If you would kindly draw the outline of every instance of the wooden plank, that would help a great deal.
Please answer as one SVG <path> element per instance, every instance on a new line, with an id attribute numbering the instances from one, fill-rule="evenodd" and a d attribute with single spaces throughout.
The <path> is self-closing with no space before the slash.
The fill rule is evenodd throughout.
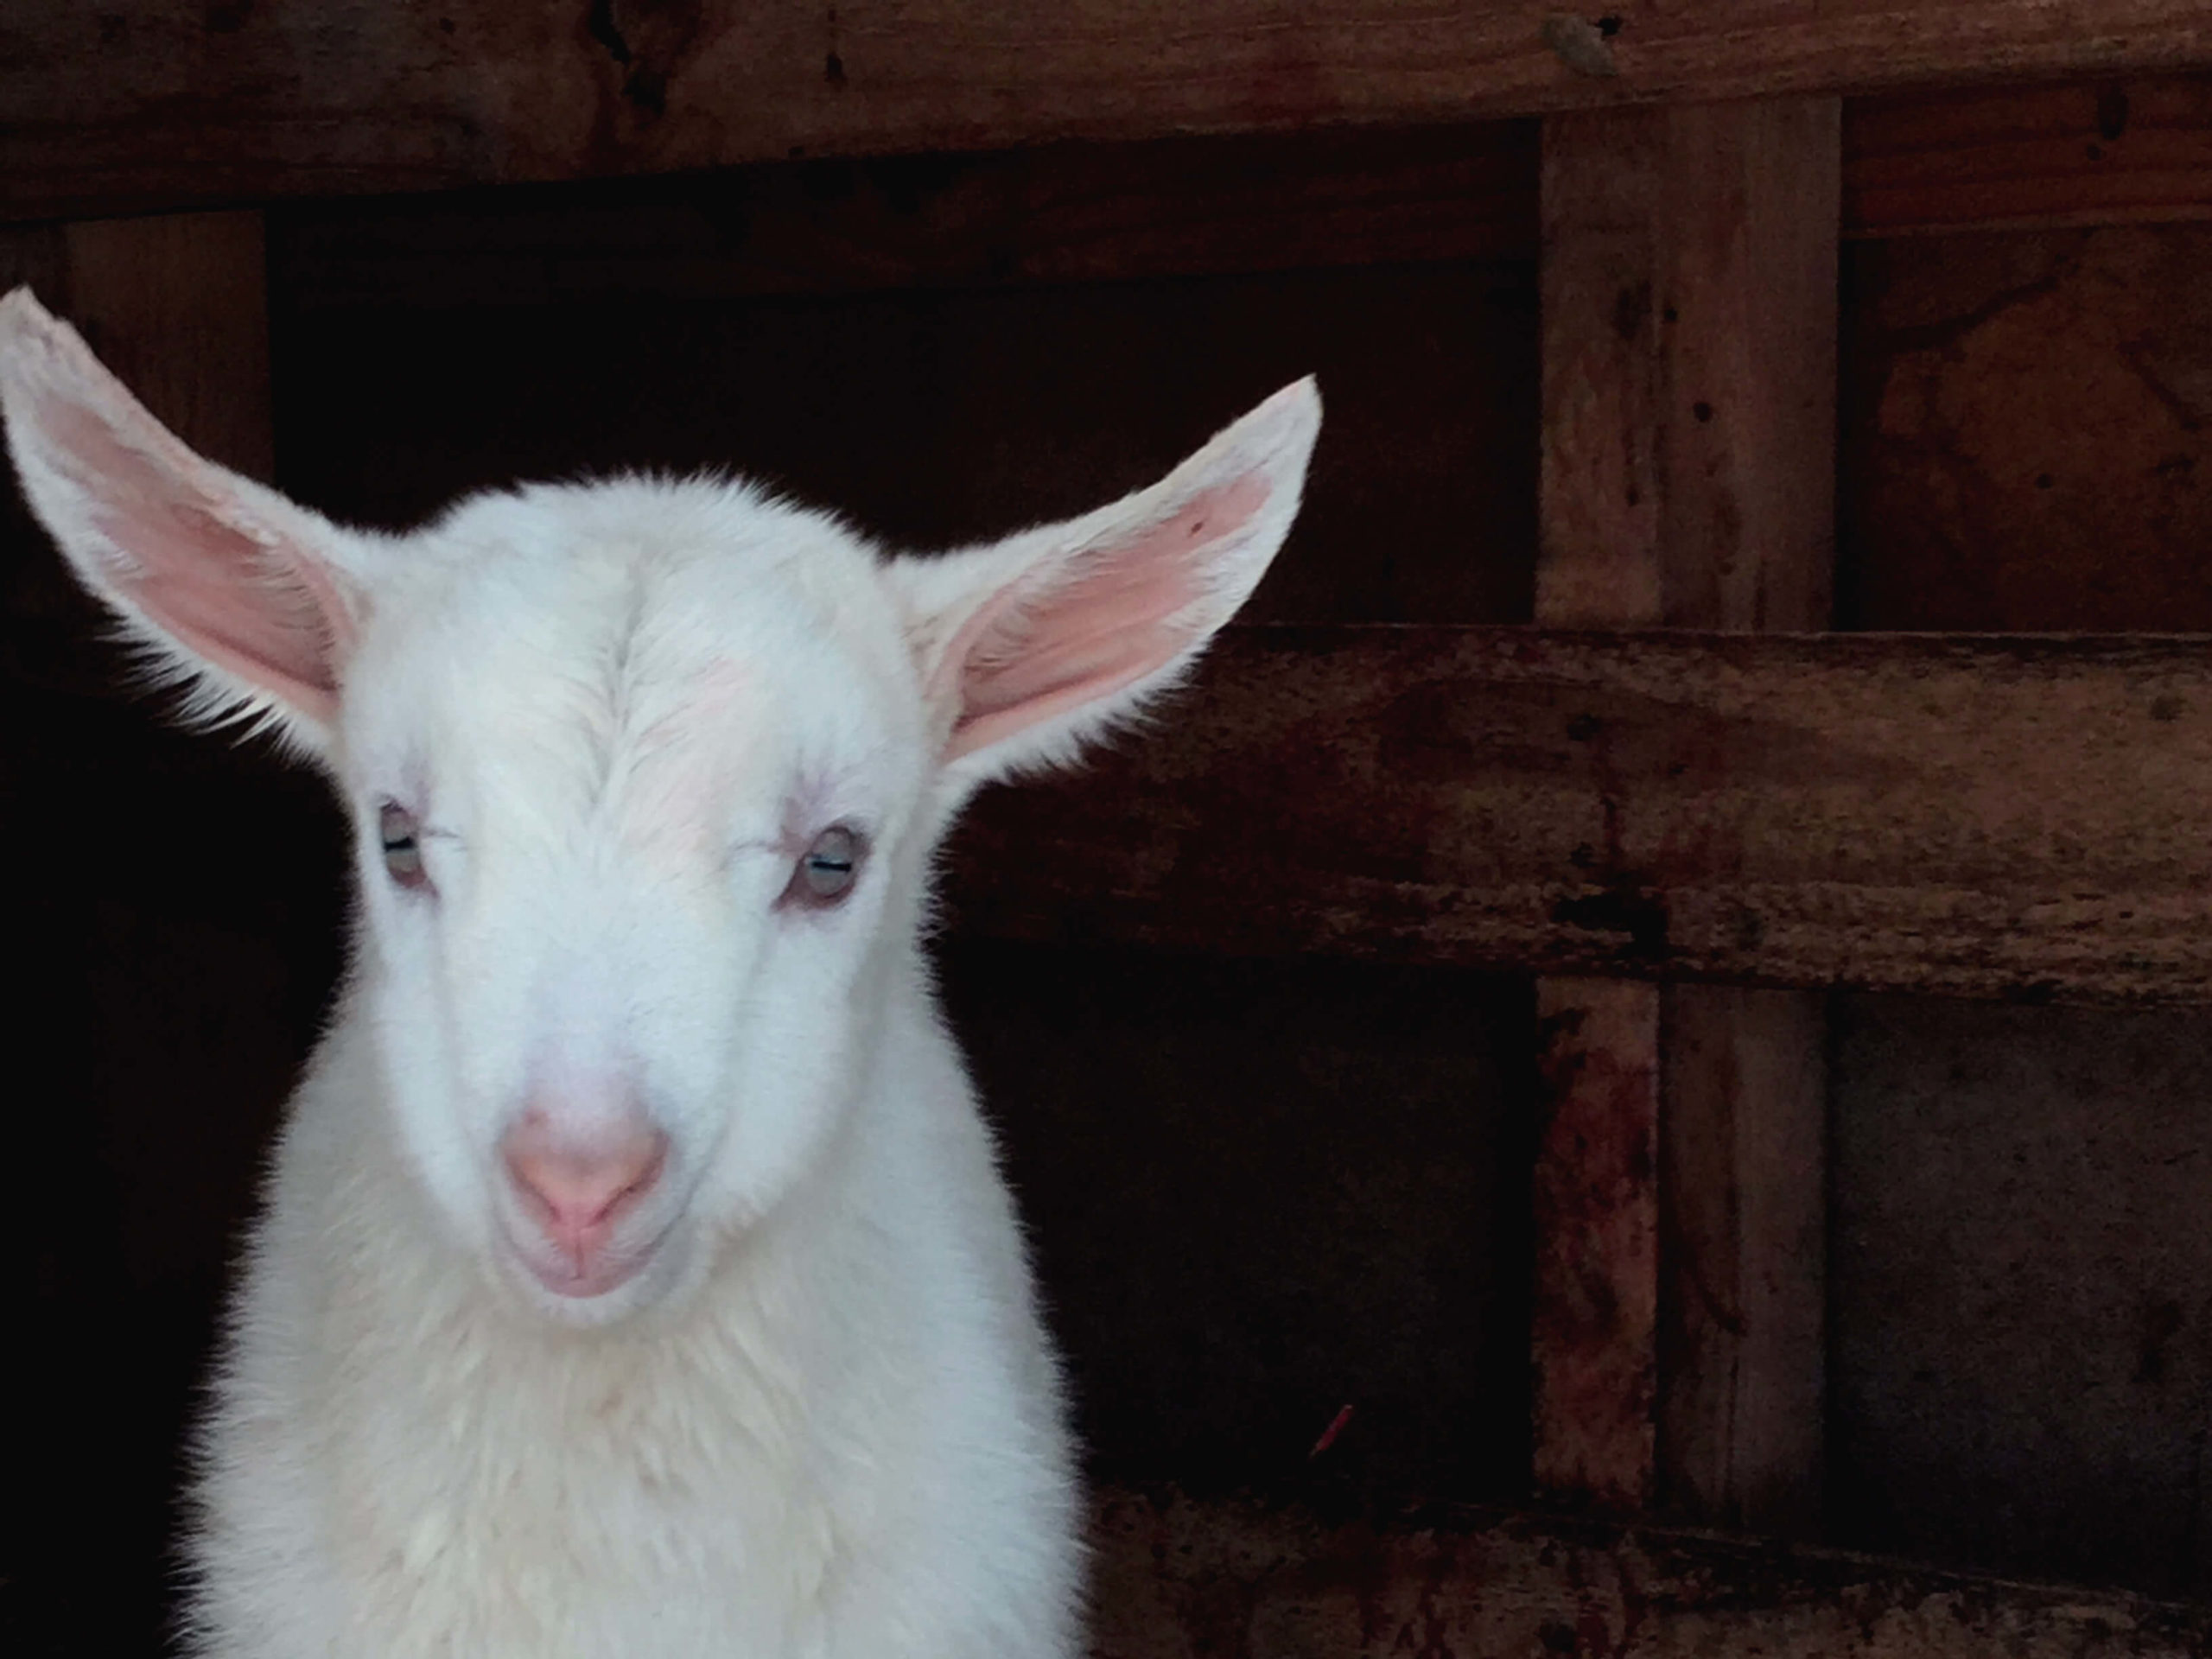
<path id="1" fill-rule="evenodd" d="M 1829 97 L 1673 108 L 1662 111 L 1664 173 L 1656 203 L 1655 341 L 1660 620 L 1669 626 L 1811 632 L 1828 626 L 1832 607 L 1834 526 L 1840 101 Z"/>
<path id="2" fill-rule="evenodd" d="M 1847 235 L 1866 238 L 2212 218 L 2212 75 L 2089 80 L 2024 87 L 1955 89 L 1872 98 L 1852 105 L 1845 121 L 1844 217 Z"/>
<path id="3" fill-rule="evenodd" d="M 1649 1507 L 1656 1491 L 1656 1367 L 1660 1268 L 1657 1180 L 1661 1022 L 1656 987 L 1632 982 L 1550 976 L 1536 983 L 1541 1091 L 1532 1219 L 1536 1240 L 1532 1338 L 1533 1477 L 1540 1492 L 1630 1514 Z"/>
<path id="4" fill-rule="evenodd" d="M 2034 0 L 1853 0 L 1778 8 L 1765 0 L 1635 1 L 1596 21 L 1530 0 L 1498 0 L 1443 9 L 1410 0 L 1246 0 L 1172 13 L 1131 0 L 1080 0 L 1042 12 L 962 0 L 848 0 L 832 11 L 789 0 L 600 0 L 594 5 L 414 0 L 383 6 L 212 4 L 134 0 L 89 9 L 69 0 L 16 0 L 0 67 L 0 214 L 65 216 L 274 198 L 661 172 L 790 156 L 883 154 L 1357 124 L 1442 122 L 1656 100 L 1691 100 L 2212 66 L 2212 22 L 2198 0 L 2112 0 L 2092 10 Z"/>
<path id="5" fill-rule="evenodd" d="M 1807 99 L 1667 111 L 1669 174 L 1661 212 L 1668 251 L 1660 311 L 1665 395 L 1660 409 L 1660 548 L 1666 621 L 1710 627 L 1810 631 L 1827 626 L 1833 605 L 1841 120 L 1838 99 Z M 1659 1201 L 1662 1244 L 1657 1486 L 1666 1509 L 1699 1522 L 1808 1536 L 1820 1522 L 1825 1389 L 1825 1017 L 1818 995 L 1677 985 L 1667 993 L 1662 1020 Z"/>
<path id="6" fill-rule="evenodd" d="M 1532 1473 L 1537 1490 L 1624 1512 L 1648 1508 L 1656 1491 L 1656 1325 L 1659 1293 L 1657 1157 L 1661 1023 L 1655 985 L 1553 977 L 1537 982 L 1542 1106 L 1533 1174 L 1534 1268 L 1531 1333 Z M 1536 620 L 1565 626 L 1656 625 L 1665 616 L 1659 434 L 1668 391 L 1655 306 L 1665 256 L 1665 223 L 1657 208 L 1670 169 L 1665 111 L 1632 109 L 1559 117 L 1543 124 L 1540 181 L 1541 384 Z"/>
<path id="7" fill-rule="evenodd" d="M 2212 1612 L 2134 1596 L 1951 1573 L 1840 1552 L 1796 1549 L 1713 1535 L 1439 1506 L 1379 1529 L 1249 1500 L 1201 1503 L 1172 1491 L 1109 1490 L 1093 1505 L 1093 1659 L 1196 1659 L 1233 1653 L 1243 1659 L 1376 1659 L 1415 1653 L 1436 1659 L 1485 1659 L 1505 1655 L 1604 1655 L 1620 1659 L 2162 1659 L 2212 1652 Z"/>
<path id="8" fill-rule="evenodd" d="M 1545 124 L 1542 164 L 1544 398 L 1538 619 L 1560 623 L 1813 629 L 1827 622 L 1833 567 L 1840 104 L 1815 98 L 1565 115 Z M 1600 1138 L 1584 1122 L 1594 1109 L 1567 1087 L 1540 1142 L 1536 1166 L 1535 1443 L 1538 1485 L 1641 1510 L 1656 1497 L 1696 1520 L 1804 1531 L 1818 1518 L 1824 1290 L 1819 1249 L 1824 1211 L 1821 1009 L 1802 995 L 1674 988 L 1662 1018 L 1658 991 L 1554 979 L 1539 985 L 1539 1006 L 1569 1031 L 1581 1019 L 1634 1029 L 1640 1049 L 1610 1038 L 1605 1052 L 1646 1088 L 1599 1092 L 1618 1115 Z M 1599 1154 L 1608 1198 L 1593 1212 L 1586 1187 L 1592 1146 L 1654 1143 L 1631 1176 Z M 1599 1301 L 1620 1313 L 1603 1329 L 1585 1311 Z M 1694 1044 L 1692 1064 L 1676 1065 L 1675 1035 Z"/>
<path id="9" fill-rule="evenodd" d="M 545 191 L 414 196 L 297 210 L 288 219 L 276 282 L 288 307 L 302 311 L 364 305 L 474 308 L 620 300 L 703 301 L 891 289 L 1108 281 L 1377 264 L 1534 257 L 1536 247 L 1536 124 L 1509 121 L 1415 130 L 1345 130 L 1050 147 L 974 155 L 774 162 L 650 183 L 631 180 Z M 1844 232 L 1862 238 L 2212 215 L 2212 75 L 1901 94 L 1853 102 L 1845 109 Z"/>
<path id="10" fill-rule="evenodd" d="M 1547 124 L 1543 161 L 1543 440 L 1536 616 L 1549 626 L 1819 628 L 1827 621 L 1832 578 L 1839 105 L 1831 99 L 1730 106 L 1610 111 L 1557 118 Z"/>
<path id="11" fill-rule="evenodd" d="M 1662 1509 L 1698 1522 L 1778 1536 L 1815 1537 L 1820 1530 L 1826 1422 L 1827 1009 L 1820 994 L 1679 984 L 1663 989 L 1660 1154 L 1661 1284 L 1656 1488 Z"/>
<path id="12" fill-rule="evenodd" d="M 1008 938 L 1141 942 L 1205 951 L 1329 954 L 1783 987 L 1847 986 L 2032 1001 L 2203 1003 L 2212 990 L 2212 644 L 2196 639 L 1919 635 L 1627 635 L 1509 628 L 1349 627 L 1234 632 L 1162 728 L 1071 777 L 996 792 L 977 805 L 956 848 L 951 888 L 963 925 Z"/>

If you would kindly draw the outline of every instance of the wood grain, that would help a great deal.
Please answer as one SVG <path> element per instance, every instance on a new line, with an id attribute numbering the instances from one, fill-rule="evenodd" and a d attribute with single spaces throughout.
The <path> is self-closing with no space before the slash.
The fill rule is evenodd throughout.
<path id="1" fill-rule="evenodd" d="M 1833 558 L 1839 105 L 1824 99 L 1571 115 L 1546 124 L 1542 169 L 1544 382 L 1537 620 L 1553 626 L 1820 628 L 1828 620 Z"/>
<path id="2" fill-rule="evenodd" d="M 1971 88 L 1882 96 L 1853 104 L 1845 123 L 1844 217 L 1847 235 L 1866 238 L 2212 218 L 2212 75 L 2098 79 L 2024 87 Z"/>
<path id="3" fill-rule="evenodd" d="M 1656 1454 L 1658 1504 L 1663 1511 L 1699 1522 L 1783 1537 L 1817 1537 L 1821 1529 L 1826 1434 L 1827 999 L 1815 993 L 1675 984 L 1662 991 L 1659 1177 L 1661 1263 Z"/>
<path id="4" fill-rule="evenodd" d="M 92 8 L 67 0 L 16 0 L 0 63 L 0 212 L 13 217 L 70 216 L 267 199 L 664 172 L 804 155 L 869 155 L 1363 124 L 1434 123 L 1663 99 L 1688 100 L 2212 67 L 2212 21 L 2197 0 L 2117 0 L 2089 9 L 2031 0 L 1840 0 L 1815 8 L 1746 0 L 1628 0 L 1600 23 L 1529 0 L 1441 8 L 1409 0 L 1249 0 L 1175 11 L 1133 0 L 1083 0 L 1047 9 L 992 7 L 974 0 L 849 0 L 839 7 L 700 0 L 502 4 L 486 0 L 274 6 L 131 0 Z"/>
<path id="5" fill-rule="evenodd" d="M 2177 1659 L 2212 1649 L 2212 1618 L 2204 1611 L 2120 1594 L 1953 1574 L 1873 1558 L 1639 1527 L 1629 1530 L 1560 1517 L 1436 1508 L 1378 1529 L 1249 1501 L 1200 1502 L 1171 1491 L 1108 1490 L 1094 1503 L 1094 1659 L 1192 1659 L 1233 1653 L 1247 1659 L 1376 1659 L 1414 1652 L 1436 1659 L 1488 1659 L 1505 1655 L 1608 1655 L 1618 1659 Z"/>
<path id="6" fill-rule="evenodd" d="M 964 925 L 1012 938 L 1144 941 L 1205 951 L 1344 955 L 1783 987 L 1851 986 L 2018 1000 L 2203 1003 L 2212 989 L 2212 645 L 2198 639 L 1901 635 L 1624 635 L 1513 628 L 1260 629 L 1231 634 L 1164 727 L 1071 777 L 995 792 L 976 808 L 955 851 L 950 889 Z"/>
<path id="7" fill-rule="evenodd" d="M 1536 982 L 1542 1106 L 1533 1171 L 1532 1474 L 1537 1490 L 1622 1513 L 1645 1510 L 1656 1493 L 1656 1326 L 1659 1295 L 1657 1156 L 1662 1022 L 1656 986 L 1553 976 Z M 1631 109 L 1559 116 L 1543 123 L 1540 176 L 1541 404 L 1536 620 L 1560 626 L 1647 626 L 1665 619 L 1662 506 L 1666 354 L 1655 315 L 1668 247 L 1661 203 L 1670 168 L 1668 111 Z"/>
<path id="8" fill-rule="evenodd" d="M 1540 1492 L 1617 1514 L 1648 1509 L 1656 1495 L 1656 1343 L 1659 1313 L 1658 1120 L 1662 1066 L 1660 1002 L 1656 987 L 1632 982 L 1546 976 L 1536 984 L 1541 1102 L 1532 1211 L 1535 1258 L 1531 1340 L 1534 1480 Z"/>
<path id="9" fill-rule="evenodd" d="M 1815 629 L 1827 623 L 1833 582 L 1840 101 L 1820 97 L 1571 114 L 1545 123 L 1541 167 L 1543 404 L 1537 619 L 1558 624 Z M 1604 1054 L 1645 1088 L 1599 1091 L 1615 1114 L 1600 1135 L 1572 1084 L 1556 1089 L 1536 1167 L 1535 1440 L 1538 1485 L 1639 1510 L 1656 1499 L 1696 1521 L 1802 1534 L 1818 1523 L 1823 1390 L 1821 1017 L 1816 997 L 1678 986 L 1669 992 L 1558 978 L 1540 983 L 1539 1004 L 1556 1030 L 1619 1027 Z M 1603 1148 L 1649 1143 L 1632 1175 Z M 1602 1206 L 1589 1202 L 1592 1160 L 1612 1177 Z M 1618 1311 L 1608 1328 L 1587 1317 L 1593 1303 Z"/>
<path id="10" fill-rule="evenodd" d="M 439 309 L 621 301 L 715 301 L 797 295 L 1110 281 L 1412 262 L 1533 258 L 1537 247 L 1537 123 L 1511 120 L 1414 130 L 1342 130 L 1046 147 L 979 154 L 779 162 L 656 181 L 610 181 L 550 192 L 463 193 L 327 204 L 286 215 L 276 277 L 286 307 L 299 311 L 385 304 Z M 2212 74 L 1944 91 L 1857 100 L 1844 108 L 1843 231 L 1856 238 L 2212 216 Z"/>

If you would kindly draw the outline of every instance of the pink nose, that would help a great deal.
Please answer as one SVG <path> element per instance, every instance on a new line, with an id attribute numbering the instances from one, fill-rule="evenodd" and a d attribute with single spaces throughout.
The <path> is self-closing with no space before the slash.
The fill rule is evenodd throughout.
<path id="1" fill-rule="evenodd" d="M 555 1128 L 541 1112 L 527 1112 L 503 1138 L 502 1153 L 523 1204 L 551 1243 L 573 1263 L 579 1278 L 593 1277 L 595 1262 L 620 1223 L 652 1189 L 661 1175 L 668 1144 L 666 1135 L 639 1116 L 587 1132 Z"/>

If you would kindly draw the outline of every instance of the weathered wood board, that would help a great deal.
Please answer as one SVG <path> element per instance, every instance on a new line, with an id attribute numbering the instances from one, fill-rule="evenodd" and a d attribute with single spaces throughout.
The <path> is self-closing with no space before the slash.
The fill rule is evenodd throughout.
<path id="1" fill-rule="evenodd" d="M 2113 0 L 2092 8 L 2030 0 L 1845 0 L 1777 6 L 1763 0 L 1629 0 L 1597 18 L 1532 0 L 1439 7 L 1410 0 L 1250 0 L 1173 11 L 1129 0 L 1080 0 L 1048 8 L 849 0 L 837 7 L 712 0 L 598 0 L 590 4 L 410 0 L 385 6 L 14 0 L 0 45 L 0 212 L 15 217 L 84 214 L 299 194 L 391 191 L 680 169 L 809 154 L 876 154 L 1368 123 L 1438 122 L 1658 99 L 1690 100 L 2212 66 L 2212 17 L 2196 0 Z"/>
<path id="2" fill-rule="evenodd" d="M 1844 124 L 1843 221 L 1847 235 L 1871 238 L 1985 229 L 2187 220 L 2212 218 L 2212 74 L 1896 93 L 1853 104 Z"/>
<path id="3" fill-rule="evenodd" d="M 1094 1508 L 1094 1659 L 1192 1659 L 1233 1653 L 1243 1659 L 1359 1659 L 1416 1653 L 1432 1659 L 1497 1659 L 1507 1655 L 1605 1656 L 1607 1659 L 2177 1659 L 2212 1649 L 2212 1613 L 2125 1595 L 1969 1577 L 1834 1552 L 1790 1549 L 1719 1536 L 1477 1511 L 1437 1510 L 1389 1529 L 1325 1523 L 1297 1512 L 1249 1502 L 1198 1502 L 1178 1494 L 1108 1491 Z"/>
<path id="4" fill-rule="evenodd" d="M 1563 114 L 1544 122 L 1541 150 L 1542 409 L 1536 620 L 1554 626 L 1796 631 L 1828 626 L 1833 593 L 1840 100 L 1820 96 Z M 1814 1531 L 1821 1511 L 1824 1094 L 1819 997 L 1802 993 L 1546 976 L 1536 988 L 1547 1046 L 1534 1189 L 1537 1237 L 1533 1325 L 1534 1466 L 1538 1487 L 1623 1510 L 1795 1535 Z"/>
<path id="5" fill-rule="evenodd" d="M 1138 940 L 1195 950 L 1330 953 L 1803 988 L 1842 985 L 1986 997 L 2196 1003 L 2212 989 L 2212 640 L 1904 635 L 1749 636 L 1407 627 L 1233 632 L 1173 719 L 1072 779 L 988 797 L 955 846 L 950 890 L 960 925 L 1018 938 Z"/>
<path id="6" fill-rule="evenodd" d="M 1414 130 L 1351 130 L 757 165 L 652 182 L 630 181 L 574 189 L 352 200 L 290 210 L 278 225 L 273 281 L 288 312 L 394 304 L 438 310 L 619 301 L 734 302 L 765 296 L 1096 282 L 1418 262 L 1533 258 L 1538 241 L 1537 123 L 1505 120 Z M 2212 73 L 1891 95 L 1852 102 L 1843 111 L 1842 231 L 1858 240 L 2027 226 L 2212 218 Z"/>
<path id="7" fill-rule="evenodd" d="M 1531 1216 L 1535 1244 L 1530 1338 L 1532 1473 L 1539 1492 L 1612 1514 L 1648 1511 L 1657 1492 L 1658 1336 L 1662 1313 L 1659 1186 L 1659 1116 L 1663 1073 L 1660 988 L 1643 982 L 1548 976 L 1535 981 L 1540 1090 Z"/>

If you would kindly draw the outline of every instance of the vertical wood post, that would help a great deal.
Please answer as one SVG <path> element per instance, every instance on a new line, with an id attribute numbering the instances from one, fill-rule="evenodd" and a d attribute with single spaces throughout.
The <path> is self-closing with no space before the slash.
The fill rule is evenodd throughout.
<path id="1" fill-rule="evenodd" d="M 1813 98 L 1570 115 L 1546 122 L 1542 165 L 1543 437 L 1537 620 L 1553 626 L 1820 629 L 1829 619 L 1833 557 L 1836 297 L 1840 175 L 1840 101 Z M 1538 987 L 1549 1097 L 1536 1172 L 1535 1473 L 1539 1487 L 1618 1509 L 1665 1508 L 1703 1522 L 1792 1533 L 1817 1526 L 1824 1378 L 1825 1108 L 1821 1001 L 1804 995 L 1549 979 Z"/>

